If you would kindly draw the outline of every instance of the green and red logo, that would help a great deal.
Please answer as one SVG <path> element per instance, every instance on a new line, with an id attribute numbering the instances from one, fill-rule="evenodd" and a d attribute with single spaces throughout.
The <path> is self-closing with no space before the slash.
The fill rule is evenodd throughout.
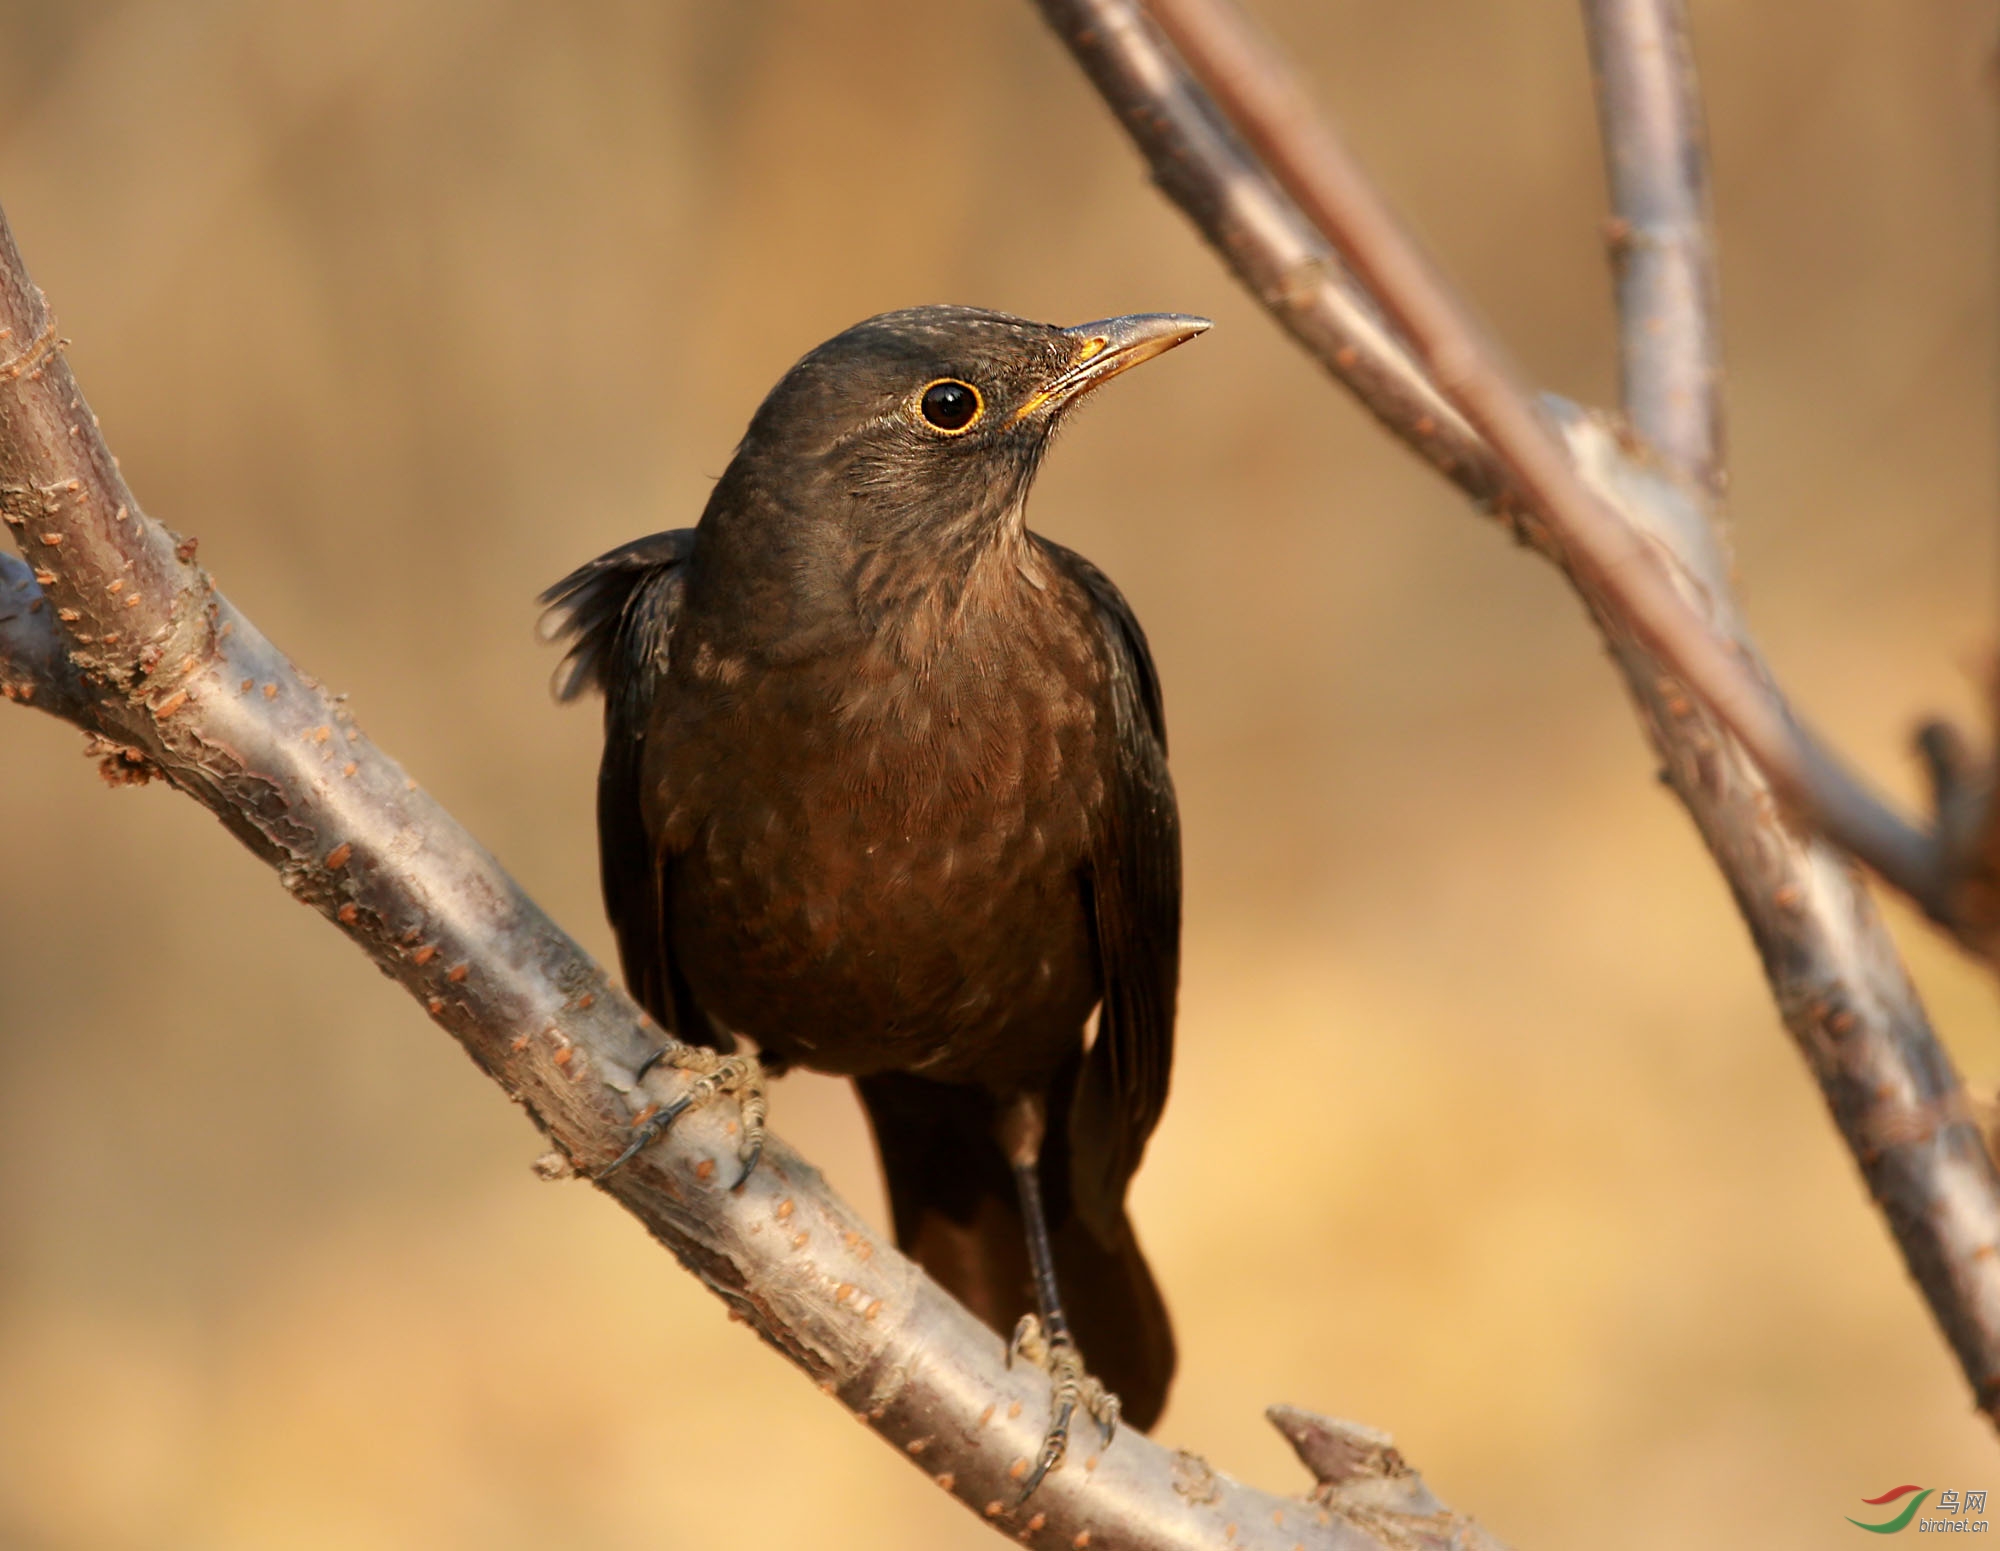
<path id="1" fill-rule="evenodd" d="M 1890 1519 L 1876 1524 L 1849 1517 L 1849 1522 L 1871 1533 L 1890 1534 L 1901 1532 L 1909 1525 L 1932 1491 L 1906 1483 L 1878 1496 L 1861 1500 L 1866 1505 L 1879 1508 L 1908 1497 L 1909 1501 Z"/>

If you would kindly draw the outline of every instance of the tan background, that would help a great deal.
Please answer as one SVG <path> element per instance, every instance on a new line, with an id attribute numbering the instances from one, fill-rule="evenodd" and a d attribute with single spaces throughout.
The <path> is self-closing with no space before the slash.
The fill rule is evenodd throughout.
<path id="1" fill-rule="evenodd" d="M 1782 1033 L 1720 883 L 1651 770 L 1614 680 L 1566 592 L 1378 434 L 1285 343 L 1146 185 L 1132 154 L 1025 4 L 522 4 L 137 0 L 0 9 L 0 196 L 124 468 L 152 512 L 197 535 L 220 583 L 602 954 L 590 821 L 595 715 L 551 706 L 531 595 L 574 563 L 633 534 L 691 521 L 758 395 L 803 348 L 873 310 L 949 298 L 1065 321 L 1155 307 L 1212 314 L 1214 334 L 1110 391 L 1067 436 L 1033 503 L 1036 524 L 1105 564 L 1151 629 L 1166 680 L 1188 842 L 1187 984 L 1177 1094 L 1136 1195 L 1186 1354 L 1164 1437 L 1271 1486 L 1303 1481 L 1258 1412 L 1280 1398 L 1389 1426 L 1444 1492 L 1525 1549 L 1844 1545 L 1859 1498 L 1902 1482 L 2000 1493 L 2000 1461 Z M 106 792 L 64 727 L 8 709 L 0 735 L 0 1543 L 10 1548 L 984 1546 L 982 1531 L 736 1326 L 607 1202 L 530 1177 L 537 1138 L 425 1019 L 188 802 L 163 789 Z M 1905 736 L 1919 711 L 1965 711 L 1994 610 L 1993 5 L 1959 0 L 1695 6 L 1718 158 L 1740 562 L 1749 608 L 1798 699 L 1883 781 L 1913 792 Z M 1570 3 L 1264 4 L 1387 185 L 1545 383 L 1600 402 L 1611 393 L 1599 183 L 1580 29 Z M 1896 926 L 1967 1076 L 2000 1081 L 1992 990 L 1902 913 Z M 881 1204 L 855 1111 L 836 1084 L 795 1076 L 775 1093 L 776 1124 L 873 1211 Z"/>

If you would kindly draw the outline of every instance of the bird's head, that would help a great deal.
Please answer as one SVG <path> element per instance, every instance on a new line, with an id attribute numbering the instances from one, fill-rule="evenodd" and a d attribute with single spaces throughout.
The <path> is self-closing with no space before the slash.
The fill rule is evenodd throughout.
<path id="1" fill-rule="evenodd" d="M 730 472 L 757 485 L 795 521 L 835 525 L 864 548 L 911 539 L 954 547 L 986 537 L 1014 520 L 1054 428 L 1082 397 L 1120 373 L 1207 330 L 1208 320 L 1175 314 L 1132 315 L 1064 328 L 966 307 L 930 306 L 883 314 L 856 325 L 811 351 L 775 387 L 754 416 Z"/>

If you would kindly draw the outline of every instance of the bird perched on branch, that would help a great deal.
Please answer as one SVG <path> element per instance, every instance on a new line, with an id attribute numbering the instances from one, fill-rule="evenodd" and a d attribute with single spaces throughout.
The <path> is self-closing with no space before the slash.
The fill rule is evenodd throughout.
<path id="1" fill-rule="evenodd" d="M 1026 529 L 1023 502 L 1057 425 L 1094 387 L 1205 330 L 1202 318 L 1146 314 L 1060 328 L 964 307 L 924 307 L 871 318 L 808 353 L 763 401 L 695 528 L 651 535 L 589 562 L 543 595 L 557 630 L 573 642 L 558 693 L 603 692 L 606 740 L 598 794 L 603 889 L 630 989 L 679 1043 L 661 1055 L 697 1076 L 693 1089 L 637 1132 L 629 1158 L 689 1103 L 728 1090 L 744 1096 L 746 1177 L 762 1120 L 761 1072 L 795 1064 L 854 1078 L 874 1129 L 899 1244 L 966 1305 L 1052 1373 L 1052 1421 L 1027 1490 L 1062 1458 L 1074 1412 L 1149 1427 L 1162 1407 L 1176 1358 L 1168 1315 L 1125 1214 L 1125 1192 L 1168 1094 L 1178 965 L 1181 861 L 1159 686 L 1141 627 L 1116 587 L 1089 561 Z M 732 1054 L 744 1035 L 763 1058 Z"/>

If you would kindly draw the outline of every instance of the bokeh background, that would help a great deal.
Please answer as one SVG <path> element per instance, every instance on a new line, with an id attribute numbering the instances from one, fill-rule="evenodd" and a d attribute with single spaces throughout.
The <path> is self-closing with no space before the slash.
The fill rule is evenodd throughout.
<path id="1" fill-rule="evenodd" d="M 1259 1412 L 1279 1398 L 1386 1426 L 1445 1494 L 1523 1548 L 1824 1547 L 1863 1498 L 1900 1482 L 2000 1492 L 2000 1461 L 1778 1023 L 1721 883 L 1653 772 L 1611 672 L 1564 588 L 1380 435 L 1279 336 L 1146 183 L 1134 155 L 1026 4 L 353 1 L 75 0 L 0 6 L 0 197 L 126 472 L 150 511 L 194 534 L 223 586 L 602 955 L 590 812 L 595 713 L 552 705 L 531 597 L 570 566 L 631 535 L 692 521 L 758 396 L 802 350 L 864 314 L 926 300 L 966 300 L 1062 321 L 1161 307 L 1213 315 L 1213 334 L 1095 401 L 1044 472 L 1031 520 L 1106 566 L 1147 621 L 1165 675 L 1189 854 L 1185 995 L 1176 1097 L 1136 1190 L 1138 1218 L 1179 1319 L 1185 1366 L 1162 1436 L 1269 1486 L 1305 1481 Z M 66 727 L 7 709 L 0 729 L 0 1545 L 13 1549 L 982 1546 L 985 1532 L 758 1344 L 603 1198 L 530 1176 L 538 1138 L 424 1017 L 187 801 L 162 788 L 106 791 Z M 1971 715 L 1995 626 L 1994 5 L 1988 0 L 1823 0 L 1809 8 L 1697 0 L 1725 266 L 1737 550 L 1748 609 L 1796 698 L 1884 783 L 1914 798 L 1906 736 L 1920 712 Z M 1599 171 L 1577 9 L 1558 0 L 1265 0 L 1261 6 L 1405 211 L 1546 385 L 1600 403 L 1613 394 Z M 1993 988 L 1892 907 L 1935 1016 L 1973 1084 L 2000 1082 Z M 866 1135 L 841 1085 L 794 1075 L 775 1092 L 776 1125 L 879 1216 Z"/>

